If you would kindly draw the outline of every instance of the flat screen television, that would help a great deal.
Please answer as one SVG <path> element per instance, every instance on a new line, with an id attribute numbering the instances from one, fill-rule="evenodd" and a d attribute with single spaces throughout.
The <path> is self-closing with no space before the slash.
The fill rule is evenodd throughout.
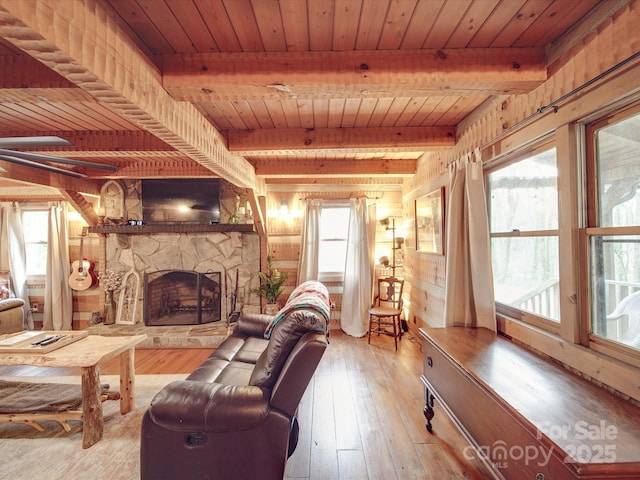
<path id="1" fill-rule="evenodd" d="M 179 223 L 196 224 L 216 224 L 220 222 L 220 179 L 188 178 L 180 178 L 176 179 L 142 179 L 142 198 L 143 222 L 150 225 L 157 224 L 175 224 Z"/>

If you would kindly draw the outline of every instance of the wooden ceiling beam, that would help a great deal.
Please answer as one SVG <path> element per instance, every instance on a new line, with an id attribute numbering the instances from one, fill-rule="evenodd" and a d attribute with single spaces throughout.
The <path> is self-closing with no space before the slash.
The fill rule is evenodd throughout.
<path id="1" fill-rule="evenodd" d="M 258 158 L 253 161 L 256 170 L 256 174 L 266 178 L 272 176 L 283 178 L 307 177 L 311 175 L 315 177 L 339 176 L 346 177 L 368 177 L 378 175 L 403 177 L 414 175 L 416 170 L 417 161 L 409 159 L 405 160 L 372 159 L 347 161 L 341 160 L 335 160 L 301 161 L 294 158 L 289 159 L 267 160 Z"/>
<path id="2" fill-rule="evenodd" d="M 91 203 L 87 201 L 85 197 L 80 193 L 75 191 L 62 189 L 60 191 L 62 195 L 82 217 L 89 226 L 97 226 L 100 220 Z"/>
<path id="3" fill-rule="evenodd" d="M 147 158 L 139 158 L 138 161 L 133 161 L 125 165 L 119 166 L 117 174 L 118 178 L 140 179 L 147 178 L 200 178 L 216 176 L 215 174 L 201 165 L 189 159 L 155 158 L 151 161 Z"/>
<path id="4" fill-rule="evenodd" d="M 125 152 L 130 156 L 134 152 L 169 152 L 173 154 L 179 154 L 176 149 L 149 133 L 143 130 L 132 131 L 128 130 L 115 130 L 93 131 L 31 131 L 27 133 L 18 131 L 9 132 L 3 131 L 1 136 L 6 137 L 36 136 L 55 135 L 70 141 L 73 145 L 69 147 L 38 147 L 39 152 L 55 152 L 59 156 L 71 157 L 81 155 L 100 155 L 100 150 L 107 154 L 121 154 Z"/>
<path id="5" fill-rule="evenodd" d="M 358 153 L 378 151 L 382 148 L 386 151 L 420 152 L 426 149 L 447 149 L 455 146 L 455 127 L 378 127 L 376 128 L 335 128 L 313 129 L 279 129 L 235 130 L 227 132 L 229 150 L 248 156 L 273 156 L 275 151 L 283 154 L 321 152 L 325 153 L 336 152 Z"/>
<path id="6" fill-rule="evenodd" d="M 375 51 L 289 52 L 257 52 L 166 55 L 162 57 L 162 81 L 165 88 L 176 100 L 194 102 L 224 100 L 243 100 L 355 98 L 376 98 L 395 97 L 400 90 L 405 96 L 454 95 L 461 96 L 528 93 L 547 79 L 544 47 L 536 48 L 499 48 Z"/>
<path id="7" fill-rule="evenodd" d="M 252 165 L 240 156 L 229 154 L 223 136 L 191 105 L 174 101 L 163 88 L 158 70 L 140 51 L 112 18 L 107 6 L 99 2 L 87 2 L 80 0 L 69 0 L 61 10 L 57 0 L 42 0 L 38 2 L 25 2 L 18 0 L 2 1 L 0 12 L 0 36 L 87 92 L 98 101 L 142 129 L 146 130 L 211 171 L 240 187 L 255 188 L 259 186 Z"/>
<path id="8" fill-rule="evenodd" d="M 99 182 L 85 178 L 73 178 L 60 174 L 16 164 L 0 160 L 0 166 L 5 172 L 0 171 L 0 177 L 8 179 L 26 182 L 32 184 L 53 187 L 60 189 L 79 191 L 99 195 L 100 191 Z"/>
<path id="9" fill-rule="evenodd" d="M 355 191 L 359 190 L 361 185 L 374 185 L 395 190 L 401 189 L 405 179 L 401 176 L 358 176 L 356 182 L 353 177 L 328 177 L 324 176 L 320 177 L 308 177 L 270 177 L 265 179 L 268 191 L 277 191 L 280 187 L 288 191 L 291 186 L 305 186 L 308 188 L 311 186 L 320 186 L 327 185 L 347 187 Z"/>

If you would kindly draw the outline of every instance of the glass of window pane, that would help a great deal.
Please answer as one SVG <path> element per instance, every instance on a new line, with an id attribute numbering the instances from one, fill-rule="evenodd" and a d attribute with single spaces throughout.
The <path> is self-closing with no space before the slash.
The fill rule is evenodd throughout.
<path id="1" fill-rule="evenodd" d="M 557 171 L 556 150 L 553 148 L 490 173 L 487 178 L 487 186 L 490 209 L 490 222 L 491 232 L 529 231 L 554 230 L 558 228 Z"/>
<path id="2" fill-rule="evenodd" d="M 528 237 L 492 237 L 491 245 L 495 298 L 497 302 L 556 321 L 560 319 L 559 306 L 559 271 L 558 236 L 532 236 Z"/>
<path id="3" fill-rule="evenodd" d="M 636 348 L 640 348 L 640 236 L 636 235 L 624 236 L 595 236 L 591 237 L 591 255 L 590 262 L 592 301 L 592 334 Z"/>
<path id="4" fill-rule="evenodd" d="M 640 187 L 640 150 L 638 146 L 640 142 L 640 114 L 602 128 L 596 132 L 597 157 L 598 205 L 599 227 L 635 226 L 640 225 L 640 195 L 638 191 Z"/>

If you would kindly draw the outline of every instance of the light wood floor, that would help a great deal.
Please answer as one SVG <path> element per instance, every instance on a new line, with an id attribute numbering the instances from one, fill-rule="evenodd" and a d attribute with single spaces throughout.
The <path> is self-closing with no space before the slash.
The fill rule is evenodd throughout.
<path id="1" fill-rule="evenodd" d="M 410 333 L 405 334 L 396 353 L 390 337 L 373 337 L 369 346 L 366 338 L 353 338 L 332 329 L 331 342 L 311 383 L 304 396 L 299 409 L 300 436 L 297 449 L 287 464 L 286 478 L 316 480 L 403 479 L 488 479 L 481 466 L 471 460 L 466 460 L 464 453 L 467 444 L 442 411 L 436 408 L 433 435 L 426 432 L 422 410 L 424 404 L 422 387 L 419 378 L 422 366 L 422 356 L 417 338 Z M 163 349 L 136 349 L 136 374 L 189 373 L 211 353 L 208 349 Z M 48 369 L 26 366 L 10 367 L 0 365 L 0 375 L 33 375 L 58 376 L 80 373 L 75 369 Z M 118 361 L 114 360 L 100 366 L 101 374 L 118 374 Z"/>

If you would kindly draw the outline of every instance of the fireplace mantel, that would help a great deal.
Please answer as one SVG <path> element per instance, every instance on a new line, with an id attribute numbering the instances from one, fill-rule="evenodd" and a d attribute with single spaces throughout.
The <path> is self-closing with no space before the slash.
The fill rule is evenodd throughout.
<path id="1" fill-rule="evenodd" d="M 88 228 L 89 233 L 110 234 L 149 235 L 164 233 L 198 233 L 217 232 L 226 233 L 230 232 L 251 233 L 255 233 L 254 224 L 220 224 L 208 225 L 204 224 L 200 225 L 192 224 L 173 224 L 157 225 L 144 225 L 140 226 L 122 225 L 106 225 L 92 226 Z"/>

